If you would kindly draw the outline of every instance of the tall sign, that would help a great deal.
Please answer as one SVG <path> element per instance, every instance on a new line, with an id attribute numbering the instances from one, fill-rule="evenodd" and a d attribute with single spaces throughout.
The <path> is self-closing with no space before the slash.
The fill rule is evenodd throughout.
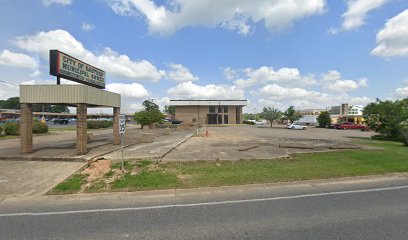
<path id="1" fill-rule="evenodd" d="M 56 76 L 58 79 L 61 78 L 67 79 L 76 82 L 84 84 L 98 88 L 103 89 L 105 88 L 105 72 L 102 70 L 88 64 L 58 50 L 50 50 L 50 75 Z"/>
<path id="2" fill-rule="evenodd" d="M 124 135 L 125 134 L 126 120 L 126 116 L 124 115 L 120 115 L 119 118 L 119 131 L 120 135 Z"/>
<path id="3" fill-rule="evenodd" d="M 124 147 L 124 137 L 126 126 L 126 116 L 124 115 L 119 115 L 119 132 L 121 136 L 121 168 L 123 173 L 125 172 L 124 165 L 124 159 L 123 155 Z"/>

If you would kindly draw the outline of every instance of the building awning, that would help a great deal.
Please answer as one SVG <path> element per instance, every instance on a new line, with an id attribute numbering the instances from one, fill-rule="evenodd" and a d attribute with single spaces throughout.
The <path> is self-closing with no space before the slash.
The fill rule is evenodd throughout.
<path id="1" fill-rule="evenodd" d="M 246 106 L 247 104 L 247 100 L 170 100 L 170 105 L 173 106 Z"/>

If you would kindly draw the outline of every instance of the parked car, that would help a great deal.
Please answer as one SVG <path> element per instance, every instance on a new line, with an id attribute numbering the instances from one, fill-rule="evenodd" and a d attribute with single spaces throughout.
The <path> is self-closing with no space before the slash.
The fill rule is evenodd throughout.
<path id="1" fill-rule="evenodd" d="M 345 123 L 340 124 L 335 128 L 338 129 L 345 129 L 343 130 L 350 129 L 360 129 L 360 131 L 363 127 L 365 130 L 366 126 L 364 125 L 359 125 L 351 122 L 347 122 Z"/>
<path id="2" fill-rule="evenodd" d="M 361 126 L 360 130 L 363 131 L 369 131 L 370 130 L 368 126 L 366 125 L 361 125 Z"/>
<path id="3" fill-rule="evenodd" d="M 287 129 L 289 129 L 296 130 L 294 129 L 306 130 L 307 128 L 307 126 L 297 123 L 293 123 L 289 125 L 288 124 Z"/>
<path id="4" fill-rule="evenodd" d="M 326 127 L 332 129 L 336 129 L 341 125 L 339 124 L 328 124 L 330 125 Z"/>
<path id="5" fill-rule="evenodd" d="M 175 119 L 170 121 L 173 123 L 171 124 L 181 124 L 182 122 L 182 121 Z"/>
<path id="6" fill-rule="evenodd" d="M 53 120 L 53 123 L 56 124 L 68 124 L 70 120 L 67 118 L 57 118 Z"/>
<path id="7" fill-rule="evenodd" d="M 255 125 L 265 125 L 267 123 L 266 120 L 258 120 L 260 121 L 255 121 Z"/>

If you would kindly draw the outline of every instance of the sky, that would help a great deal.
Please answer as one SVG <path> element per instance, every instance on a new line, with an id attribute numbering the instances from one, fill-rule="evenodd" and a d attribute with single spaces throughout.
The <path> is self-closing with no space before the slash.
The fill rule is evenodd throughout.
<path id="1" fill-rule="evenodd" d="M 119 93 L 122 97 L 122 112 L 129 113 L 140 110 L 143 100 L 152 99 L 162 107 L 169 104 L 169 99 L 248 99 L 248 105 L 243 112 L 259 112 L 266 106 L 284 109 L 293 104 L 296 109 L 317 108 L 326 108 L 344 103 L 364 105 L 377 99 L 400 99 L 408 96 L 408 0 L 402 0 L 227 0 L 70 0 L 0 0 L 0 100 L 19 95 L 19 84 L 56 84 L 56 78 L 49 75 L 49 49 L 57 49 L 104 70 L 106 74 L 106 90 Z M 66 80 L 61 84 L 73 84 Z"/>

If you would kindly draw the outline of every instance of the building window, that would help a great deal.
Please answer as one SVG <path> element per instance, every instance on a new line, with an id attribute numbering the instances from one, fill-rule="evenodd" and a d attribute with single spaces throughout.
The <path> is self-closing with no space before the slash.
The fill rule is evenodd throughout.
<path id="1" fill-rule="evenodd" d="M 222 115 L 218 115 L 218 122 L 216 123 L 221 124 L 222 124 Z"/>
<path id="2" fill-rule="evenodd" d="M 222 113 L 222 107 L 220 106 L 218 106 L 218 113 Z"/>
<path id="3" fill-rule="evenodd" d="M 224 115 L 224 124 L 228 124 L 228 115 Z"/>
<path id="4" fill-rule="evenodd" d="M 228 106 L 224 106 L 224 113 L 228 113 Z"/>
<path id="5" fill-rule="evenodd" d="M 209 106 L 209 113 L 215 113 L 215 106 Z"/>
<path id="6" fill-rule="evenodd" d="M 196 118 L 192 118 L 192 122 L 195 123 L 196 122 Z"/>

